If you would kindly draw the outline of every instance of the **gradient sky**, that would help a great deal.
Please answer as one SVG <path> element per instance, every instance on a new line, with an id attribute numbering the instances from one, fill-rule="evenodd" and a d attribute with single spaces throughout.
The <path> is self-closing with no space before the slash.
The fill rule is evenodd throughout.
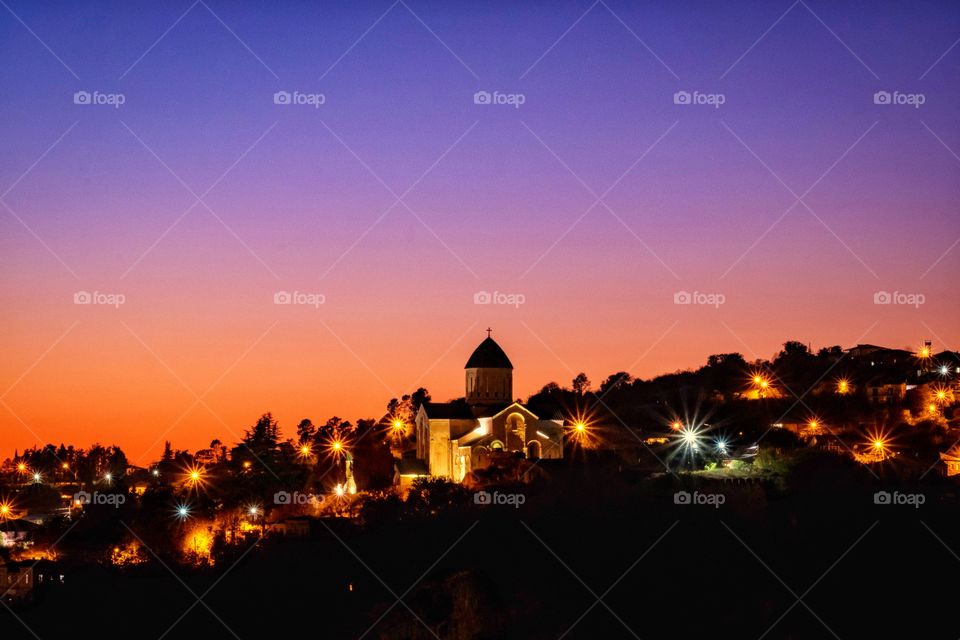
<path id="1" fill-rule="evenodd" d="M 239 2 L 91 3 L 6 0 L 0 16 L 0 306 L 0 457 L 38 443 L 117 443 L 141 464 L 159 455 L 164 438 L 181 448 L 205 447 L 214 436 L 231 442 L 264 411 L 272 411 L 290 435 L 298 419 L 379 417 L 388 399 L 424 384 L 440 401 L 463 394 L 463 364 L 489 325 L 515 364 L 515 395 L 526 396 L 551 379 L 566 384 L 581 369 L 595 381 L 623 368 L 640 377 L 701 365 L 710 353 L 741 351 L 747 358 L 771 356 L 785 339 L 848 347 L 859 342 L 958 348 L 958 195 L 960 191 L 960 9 L 952 2 L 850 3 L 740 3 L 506 2 L 246 3 Z M 77 291 L 122 293 L 122 307 L 73 304 Z M 76 91 L 124 94 L 122 107 L 73 104 Z M 676 91 L 724 94 L 722 107 L 673 104 Z M 321 293 L 323 306 L 275 305 L 276 291 Z M 324 94 L 323 106 L 275 105 L 276 91 Z M 476 291 L 523 294 L 521 307 L 473 304 Z M 524 94 L 523 106 L 474 104 L 474 91 Z M 874 104 L 876 91 L 924 95 L 921 107 Z M 673 304 L 678 291 L 721 293 L 722 306 Z M 873 304 L 877 291 L 923 294 L 921 306 Z"/>

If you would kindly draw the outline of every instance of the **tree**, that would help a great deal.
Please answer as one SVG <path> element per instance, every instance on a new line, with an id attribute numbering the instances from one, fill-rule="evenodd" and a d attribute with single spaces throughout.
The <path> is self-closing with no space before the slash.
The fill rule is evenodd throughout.
<path id="1" fill-rule="evenodd" d="M 632 377 L 629 373 L 621 371 L 610 375 L 601 383 L 600 388 L 601 395 L 607 393 L 608 390 L 619 388 L 626 384 L 628 384 L 632 381 Z"/>
<path id="2" fill-rule="evenodd" d="M 810 352 L 807 346 L 801 342 L 792 340 L 784 343 L 783 348 L 779 353 L 777 357 L 778 358 L 794 355 L 809 355 Z"/>
<path id="3" fill-rule="evenodd" d="M 429 392 L 426 388 L 420 387 L 410 395 L 411 414 L 415 416 L 423 404 L 431 401 L 431 397 Z"/>
<path id="4" fill-rule="evenodd" d="M 304 418 L 297 426 L 298 441 L 301 445 L 306 443 L 313 439 L 316 432 L 316 427 L 309 418 Z"/>
<path id="5" fill-rule="evenodd" d="M 572 384 L 573 391 L 579 395 L 582 395 L 589 390 L 591 383 L 585 373 L 581 372 L 573 379 Z"/>
<path id="6" fill-rule="evenodd" d="M 540 390 L 537 395 L 550 395 L 561 391 L 561 387 L 555 382 L 549 382 L 543 386 Z"/>

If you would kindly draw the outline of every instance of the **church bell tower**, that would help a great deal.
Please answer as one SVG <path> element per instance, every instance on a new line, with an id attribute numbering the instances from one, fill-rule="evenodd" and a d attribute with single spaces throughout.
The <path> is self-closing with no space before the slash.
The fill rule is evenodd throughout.
<path id="1" fill-rule="evenodd" d="M 475 350 L 465 365 L 466 401 L 472 406 L 507 404 L 512 401 L 512 375 L 513 365 L 501 347 L 490 335 L 493 330 L 487 329 L 488 336 Z"/>

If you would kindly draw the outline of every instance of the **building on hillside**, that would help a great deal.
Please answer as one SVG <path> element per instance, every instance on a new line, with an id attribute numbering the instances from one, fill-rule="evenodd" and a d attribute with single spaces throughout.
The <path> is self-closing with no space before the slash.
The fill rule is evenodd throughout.
<path id="1" fill-rule="evenodd" d="M 939 453 L 940 460 L 941 474 L 948 476 L 954 476 L 960 474 L 960 451 L 955 447 L 948 451 Z"/>
<path id="2" fill-rule="evenodd" d="M 32 599 L 34 588 L 34 569 L 33 564 L 21 563 L 10 563 L 4 564 L 0 563 L 0 600 L 7 605 L 28 602 Z"/>
<path id="3" fill-rule="evenodd" d="M 512 377 L 513 365 L 501 347 L 490 337 L 488 328 L 488 336 L 475 350 L 465 365 L 465 399 L 445 403 L 423 403 L 416 416 L 417 458 L 424 462 L 428 475 L 448 477 L 460 483 L 471 470 L 488 466 L 491 455 L 501 452 L 517 452 L 529 459 L 563 458 L 563 418 L 558 408 L 546 406 L 529 406 L 513 399 Z"/>
<path id="4" fill-rule="evenodd" d="M 895 404 L 903 401 L 906 395 L 907 390 L 907 386 L 906 382 L 874 381 L 867 384 L 867 396 L 870 403 L 875 404 Z"/>

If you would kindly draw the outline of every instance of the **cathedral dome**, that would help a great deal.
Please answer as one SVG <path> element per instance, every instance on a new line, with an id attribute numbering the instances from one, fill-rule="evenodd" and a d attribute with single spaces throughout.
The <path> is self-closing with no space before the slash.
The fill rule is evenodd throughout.
<path id="1" fill-rule="evenodd" d="M 488 336 L 475 350 L 465 365 L 465 369 L 484 368 L 492 368 L 513 369 L 513 365 L 501 347 L 492 338 Z"/>

